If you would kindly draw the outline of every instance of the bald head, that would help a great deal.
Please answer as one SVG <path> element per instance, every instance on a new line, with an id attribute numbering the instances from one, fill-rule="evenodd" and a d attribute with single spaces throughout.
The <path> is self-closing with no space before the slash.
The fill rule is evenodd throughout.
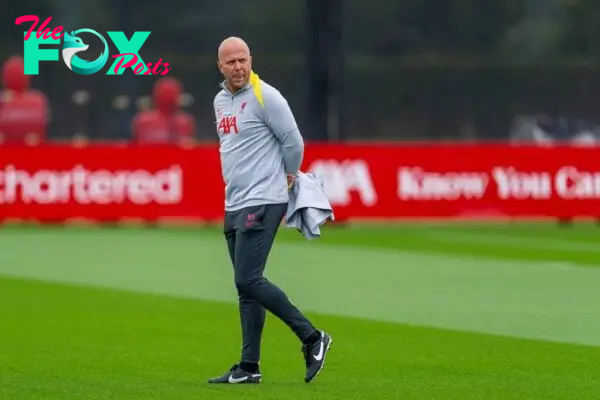
<path id="1" fill-rule="evenodd" d="M 218 59 L 222 60 L 224 56 L 226 56 L 231 53 L 244 52 L 250 57 L 250 51 L 249 47 L 246 42 L 242 39 L 238 37 L 232 37 L 227 38 L 220 43 L 218 50 Z"/>
<path id="2" fill-rule="evenodd" d="M 227 85 L 231 91 L 236 91 L 245 86 L 249 79 L 251 70 L 251 57 L 249 47 L 243 39 L 236 37 L 230 37 L 222 41 L 218 49 L 218 66 L 226 81 Z"/>

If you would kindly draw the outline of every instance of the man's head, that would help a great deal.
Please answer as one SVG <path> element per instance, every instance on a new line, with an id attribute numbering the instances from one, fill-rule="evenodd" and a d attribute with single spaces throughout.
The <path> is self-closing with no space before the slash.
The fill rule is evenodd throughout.
<path id="1" fill-rule="evenodd" d="M 243 87 L 248 81 L 250 76 L 252 65 L 252 60 L 248 45 L 241 39 L 237 37 L 229 37 L 220 44 L 218 51 L 218 68 L 223 75 L 230 90 L 235 91 Z"/>
<path id="2" fill-rule="evenodd" d="M 7 60 L 3 67 L 3 84 L 6 89 L 19 93 L 21 93 L 29 89 L 30 83 L 30 77 L 24 74 L 24 62 L 22 57 L 18 56 L 13 56 Z"/>
<path id="3" fill-rule="evenodd" d="M 153 92 L 153 98 L 156 108 L 161 112 L 167 114 L 173 113 L 179 109 L 179 99 L 182 92 L 182 86 L 179 80 L 171 77 L 163 77 L 156 81 Z"/>

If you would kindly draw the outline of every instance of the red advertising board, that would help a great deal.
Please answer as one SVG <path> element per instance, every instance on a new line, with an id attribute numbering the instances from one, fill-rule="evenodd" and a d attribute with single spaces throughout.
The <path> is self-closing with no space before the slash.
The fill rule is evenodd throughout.
<path id="1" fill-rule="evenodd" d="M 219 171 L 219 154 L 216 148 L 183 149 L 172 147 L 150 147 L 96 146 L 81 148 L 66 146 L 47 146 L 27 148 L 7 148 L 0 152 L 0 214 L 5 218 L 48 220 L 58 220 L 78 218 L 113 221 L 125 218 L 139 218 L 149 220 L 172 218 L 213 220 L 221 218 L 223 213 L 224 188 Z"/>
<path id="2" fill-rule="evenodd" d="M 489 145 L 355 145 L 307 144 L 303 168 L 320 176 L 338 219 L 472 218 L 600 217 L 600 147 L 553 147 Z M 3 148 L 0 154 L 0 214 L 2 218 L 31 219 L 53 221 L 76 218 L 113 221 L 124 218 L 139 218 L 149 220 L 172 218 L 191 220 L 220 220 L 223 215 L 224 187 L 220 173 L 219 154 L 216 144 L 189 149 L 156 146 L 138 147 L 104 145 L 84 148 L 65 146 L 48 146 L 25 148 Z"/>
<path id="3" fill-rule="evenodd" d="M 308 154 L 309 169 L 324 176 L 329 199 L 336 205 L 336 214 L 341 217 L 380 218 L 489 218 L 504 217 L 525 218 L 548 217 L 594 217 L 600 215 L 600 148 L 491 145 L 454 145 L 364 146 L 314 146 Z"/>

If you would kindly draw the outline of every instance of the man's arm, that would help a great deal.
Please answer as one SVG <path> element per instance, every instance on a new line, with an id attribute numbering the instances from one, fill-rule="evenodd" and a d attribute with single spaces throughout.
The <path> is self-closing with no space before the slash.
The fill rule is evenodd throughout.
<path id="1" fill-rule="evenodd" d="M 304 149 L 304 142 L 292 112 L 286 99 L 279 92 L 270 93 L 265 102 L 265 122 L 272 132 L 282 144 L 285 171 L 287 174 L 296 175 L 300 168 L 303 159 Z"/>

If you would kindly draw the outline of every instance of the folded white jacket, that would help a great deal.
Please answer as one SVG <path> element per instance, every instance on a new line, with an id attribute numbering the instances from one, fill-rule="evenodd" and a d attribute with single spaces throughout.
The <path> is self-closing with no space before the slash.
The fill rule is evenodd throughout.
<path id="1" fill-rule="evenodd" d="M 286 216 L 286 226 L 289 228 L 295 228 L 309 240 L 321 237 L 320 226 L 329 220 L 334 221 L 334 215 L 333 210 L 324 192 L 322 181 L 312 173 L 307 173 L 299 172 L 294 185 L 290 191 L 289 200 Z"/>

